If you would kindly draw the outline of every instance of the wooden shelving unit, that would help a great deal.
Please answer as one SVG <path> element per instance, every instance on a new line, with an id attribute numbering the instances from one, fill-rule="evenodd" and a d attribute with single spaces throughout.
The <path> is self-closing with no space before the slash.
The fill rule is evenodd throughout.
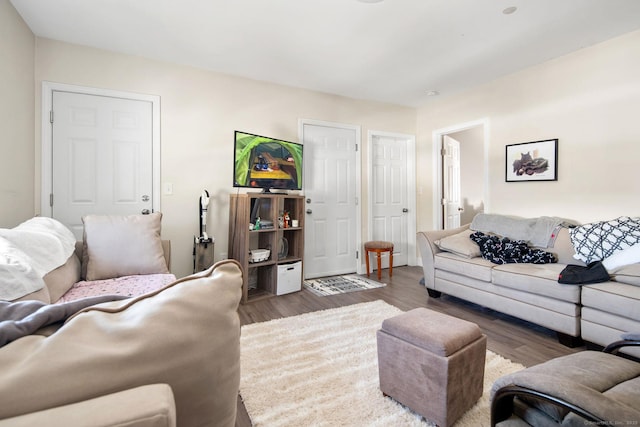
<path id="1" fill-rule="evenodd" d="M 244 276 L 242 303 L 248 302 L 276 295 L 278 287 L 278 265 L 294 263 L 303 261 L 304 245 L 304 196 L 297 195 L 258 193 L 247 193 L 230 195 L 229 224 L 229 257 L 238 261 L 243 268 Z M 250 263 L 250 251 L 257 249 L 270 249 L 271 253 L 268 260 L 255 263 Z M 273 224 L 273 228 L 250 229 L 252 212 L 257 213 L 262 222 L 270 220 Z M 289 213 L 291 220 L 298 220 L 298 227 L 279 227 L 278 218 L 285 212 Z M 288 250 L 286 256 L 279 256 L 283 239 L 286 239 Z"/>

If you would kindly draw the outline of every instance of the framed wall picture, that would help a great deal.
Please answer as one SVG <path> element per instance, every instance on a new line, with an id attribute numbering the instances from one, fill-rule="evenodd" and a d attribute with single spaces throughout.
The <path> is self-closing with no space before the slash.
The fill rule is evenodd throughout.
<path id="1" fill-rule="evenodd" d="M 558 150 L 558 139 L 550 139 L 539 141 L 529 142 L 507 145 L 506 147 L 505 182 L 538 181 L 556 181 L 558 178 L 557 164 Z"/>

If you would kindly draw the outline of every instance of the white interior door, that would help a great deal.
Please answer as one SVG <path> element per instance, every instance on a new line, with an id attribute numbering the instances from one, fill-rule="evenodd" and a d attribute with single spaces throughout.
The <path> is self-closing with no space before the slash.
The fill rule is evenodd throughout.
<path id="1" fill-rule="evenodd" d="M 304 148 L 304 189 L 306 202 L 304 266 L 305 278 L 323 277 L 338 274 L 352 273 L 357 271 L 358 226 L 357 188 L 356 177 L 357 168 L 356 149 L 358 130 L 352 127 L 337 127 L 326 125 L 303 123 L 301 131 Z"/>
<path id="2" fill-rule="evenodd" d="M 370 233 L 371 240 L 380 240 L 394 242 L 394 266 L 407 265 L 408 261 L 408 225 L 409 209 L 407 179 L 407 139 L 388 136 L 373 135 L 371 139 L 371 181 L 370 201 L 371 211 Z M 382 268 L 388 268 L 389 257 L 382 257 Z"/>
<path id="3" fill-rule="evenodd" d="M 68 226 L 78 239 L 82 239 L 82 216 L 89 214 L 126 214 L 147 213 L 153 211 L 153 118 L 151 102 L 145 101 L 62 91 L 52 91 L 52 185 L 51 210 L 52 216 Z"/>
<path id="4" fill-rule="evenodd" d="M 459 227 L 461 222 L 460 220 L 462 211 L 460 179 L 460 144 L 457 140 L 445 135 L 443 139 L 443 207 L 444 229 L 449 229 Z"/>

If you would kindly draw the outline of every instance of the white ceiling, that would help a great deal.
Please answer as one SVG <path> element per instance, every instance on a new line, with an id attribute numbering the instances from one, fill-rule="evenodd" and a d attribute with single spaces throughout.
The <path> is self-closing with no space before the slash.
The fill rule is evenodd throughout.
<path id="1" fill-rule="evenodd" d="M 442 97 L 640 28 L 640 0 L 386 0 L 380 3 L 368 3 L 352 0 L 11 0 L 12 4 L 37 36 L 213 70 L 240 76 L 356 98 L 413 106 L 425 105 L 430 99 L 425 93 L 436 89 Z M 502 10 L 515 5 L 517 12 L 506 16 Z"/>

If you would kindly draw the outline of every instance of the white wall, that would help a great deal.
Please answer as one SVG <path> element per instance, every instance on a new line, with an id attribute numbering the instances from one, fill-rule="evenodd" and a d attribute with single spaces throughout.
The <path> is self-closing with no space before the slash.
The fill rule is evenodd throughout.
<path id="1" fill-rule="evenodd" d="M 432 134 L 434 130 L 489 117 L 489 205 L 492 212 L 524 216 L 556 215 L 584 222 L 609 219 L 623 215 L 636 216 L 640 214 L 640 182 L 637 165 L 640 158 L 640 30 L 522 71 L 454 96 L 433 101 L 418 110 L 417 125 L 418 143 L 417 164 L 433 165 Z M 505 183 L 505 146 L 509 144 L 559 138 L 558 181 Z M 424 190 L 418 196 L 418 230 L 433 229 L 433 175 L 430 167 L 418 168 L 418 187 Z"/>
<path id="2" fill-rule="evenodd" d="M 0 0 L 0 154 L 0 227 L 7 228 L 12 227 L 32 216 L 34 212 L 34 102 L 34 65 L 35 37 L 8 0 Z"/>
<path id="3" fill-rule="evenodd" d="M 174 194 L 162 197 L 163 237 L 172 240 L 172 271 L 179 276 L 192 272 L 192 237 L 198 233 L 198 199 L 203 189 L 207 189 L 211 196 L 207 229 L 216 239 L 216 260 L 227 251 L 228 233 L 228 199 L 232 189 L 233 133 L 236 129 L 293 141 L 298 141 L 298 119 L 304 118 L 359 125 L 366 139 L 368 128 L 415 135 L 415 109 L 357 100 L 235 77 L 213 72 L 44 39 L 36 38 L 35 87 L 40 87 L 42 81 L 48 81 L 157 95 L 161 96 L 162 182 L 172 182 Z M 39 154 L 36 158 L 36 198 L 40 195 Z M 36 105 L 40 106 L 40 92 L 36 91 Z M 366 226 L 366 209 L 363 209 L 363 226 Z M 366 162 L 367 152 L 361 152 L 362 157 Z M 363 162 L 363 177 L 368 173 Z M 39 141 L 40 130 L 38 125 L 36 140 Z M 40 123 L 39 111 L 35 122 Z"/>

